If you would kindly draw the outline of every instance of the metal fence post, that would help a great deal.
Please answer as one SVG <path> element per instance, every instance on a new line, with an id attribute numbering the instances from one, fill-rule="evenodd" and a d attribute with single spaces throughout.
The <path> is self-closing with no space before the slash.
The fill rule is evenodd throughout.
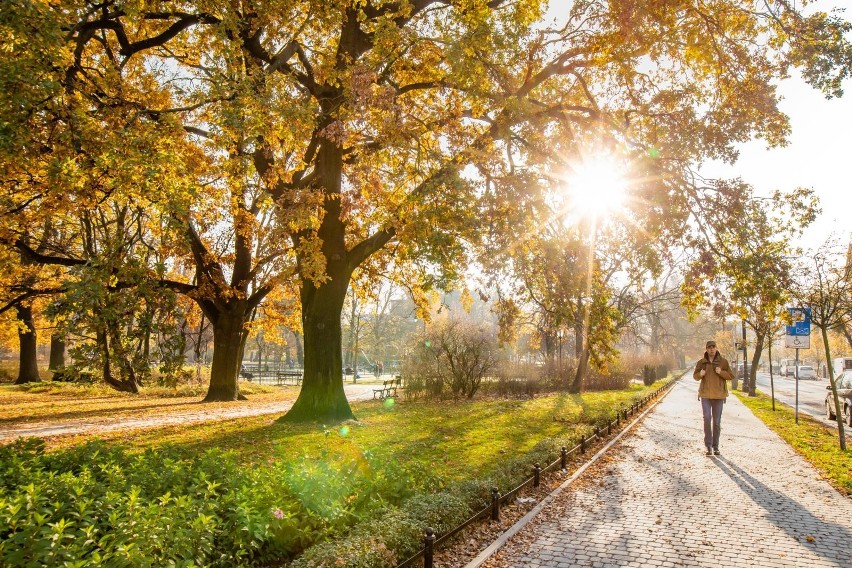
<path id="1" fill-rule="evenodd" d="M 497 487 L 492 487 L 491 494 L 492 500 L 491 507 L 492 505 L 491 518 L 494 522 L 500 519 L 500 497 L 499 492 Z"/>
<path id="2" fill-rule="evenodd" d="M 620 426 L 621 414 L 620 410 L 617 410 L 616 413 L 616 425 L 617 427 Z"/>
<path id="3" fill-rule="evenodd" d="M 586 450 L 586 444 L 585 437 L 581 435 L 580 446 L 580 450 L 581 454 L 584 454 Z"/>
<path id="4" fill-rule="evenodd" d="M 434 531 L 431 527 L 427 527 L 425 531 L 424 540 L 424 568 L 433 568 L 433 550 L 435 539 Z"/>
<path id="5" fill-rule="evenodd" d="M 540 484 L 541 468 L 539 463 L 535 463 L 533 470 L 533 486 L 537 488 Z"/>
<path id="6" fill-rule="evenodd" d="M 564 445 L 561 448 L 561 469 L 566 471 L 567 467 L 567 449 Z"/>
<path id="7" fill-rule="evenodd" d="M 612 434 L 612 420 L 608 419 L 607 422 L 607 434 L 610 435 Z"/>

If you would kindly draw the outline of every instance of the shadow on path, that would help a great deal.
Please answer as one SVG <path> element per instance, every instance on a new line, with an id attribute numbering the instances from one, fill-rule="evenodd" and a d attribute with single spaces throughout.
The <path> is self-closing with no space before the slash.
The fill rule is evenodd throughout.
<path id="1" fill-rule="evenodd" d="M 767 512 L 765 518 L 792 538 L 799 541 L 814 553 L 841 566 L 849 566 L 849 544 L 852 540 L 852 532 L 847 527 L 817 517 L 809 510 L 787 495 L 764 484 L 735 464 L 721 457 L 715 457 L 712 461 L 721 470 L 731 478 L 748 497 Z M 806 538 L 812 536 L 813 541 Z"/>

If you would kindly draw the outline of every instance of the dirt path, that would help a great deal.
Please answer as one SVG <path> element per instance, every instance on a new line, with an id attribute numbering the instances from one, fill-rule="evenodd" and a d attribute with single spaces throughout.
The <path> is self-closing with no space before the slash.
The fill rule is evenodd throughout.
<path id="1" fill-rule="evenodd" d="M 206 404 L 199 402 L 189 406 L 189 411 L 185 405 L 171 413 L 160 413 L 150 416 L 145 416 L 145 408 L 140 409 L 140 416 L 120 417 L 116 418 L 106 413 L 78 419 L 54 420 L 0 424 L 0 443 L 7 443 L 19 437 L 30 437 L 35 436 L 45 438 L 57 436 L 88 434 L 96 434 L 119 431 L 142 430 L 167 426 L 195 424 L 211 421 L 218 421 L 285 412 L 291 407 L 295 399 L 271 402 L 246 402 L 221 404 Z M 349 402 L 369 400 L 373 397 L 372 389 L 377 386 L 369 383 L 359 385 L 343 385 Z"/>

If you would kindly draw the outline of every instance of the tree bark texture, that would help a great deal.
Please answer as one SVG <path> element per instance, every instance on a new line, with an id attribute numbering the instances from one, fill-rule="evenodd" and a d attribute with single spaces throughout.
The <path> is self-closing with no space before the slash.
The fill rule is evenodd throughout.
<path id="1" fill-rule="evenodd" d="M 587 345 L 582 350 L 578 359 L 577 368 L 574 379 L 569 389 L 570 393 L 578 394 L 582 392 L 588 371 L 590 351 Z"/>
<path id="2" fill-rule="evenodd" d="M 748 387 L 748 394 L 752 397 L 756 396 L 756 382 L 757 366 L 760 360 L 760 359 L 764 345 L 764 336 L 758 333 L 756 338 L 748 379 L 749 382 Z"/>
<path id="3" fill-rule="evenodd" d="M 834 401 L 835 415 L 838 431 L 840 448 L 845 451 L 847 449 L 846 442 L 845 427 L 841 411 L 842 408 L 835 381 L 833 366 L 829 364 L 828 369 L 833 400 Z M 823 326 L 821 330 L 827 361 L 831 362 L 831 354 L 827 329 Z"/>
<path id="4" fill-rule="evenodd" d="M 106 328 L 96 331 L 96 338 L 101 350 L 102 364 L 102 372 L 104 381 L 113 388 L 122 392 L 138 393 L 138 384 L 132 379 L 127 379 L 117 378 L 113 376 L 112 367 L 112 360 L 110 341 Z"/>
<path id="5" fill-rule="evenodd" d="M 226 309 L 220 311 L 212 318 L 214 347 L 210 383 L 204 402 L 219 401 L 233 401 L 242 399 L 238 385 L 239 371 L 242 359 L 246 336 L 245 325 L 249 312 L 245 302 L 235 302 Z"/>
<path id="6" fill-rule="evenodd" d="M 335 423 L 354 418 L 344 392 L 342 376 L 342 327 L 340 318 L 347 286 L 338 281 L 330 281 L 317 289 L 310 283 L 303 284 L 303 291 L 304 375 L 299 397 L 283 420 L 290 422 L 319 421 L 325 423 Z"/>
<path id="7" fill-rule="evenodd" d="M 48 369 L 55 372 L 64 368 L 65 364 L 65 357 L 66 345 L 64 336 L 54 333 L 51 337 L 49 364 Z"/>
<path id="8" fill-rule="evenodd" d="M 23 384 L 33 382 L 40 382 L 40 378 L 37 361 L 37 339 L 35 325 L 31 305 L 18 304 L 16 307 L 17 317 L 21 325 L 18 332 L 19 344 L 19 372 L 14 384 Z"/>

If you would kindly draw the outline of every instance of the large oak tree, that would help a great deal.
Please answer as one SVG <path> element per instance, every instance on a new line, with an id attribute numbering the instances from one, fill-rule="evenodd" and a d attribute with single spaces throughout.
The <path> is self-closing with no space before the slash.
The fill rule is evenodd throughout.
<path id="1" fill-rule="evenodd" d="M 780 144 L 787 133 L 787 119 L 777 108 L 774 81 L 794 65 L 803 66 L 806 79 L 834 96 L 849 71 L 848 25 L 825 14 L 805 18 L 789 3 L 669 1 L 573 1 L 566 21 L 548 30 L 539 25 L 545 2 L 538 0 L 186 0 L 65 0 L 40 13 L 51 34 L 28 64 L 62 88 L 49 90 L 46 101 L 62 100 L 62 145 L 75 167 L 99 171 L 127 166 L 147 184 L 112 171 L 116 196 L 127 190 L 171 211 L 194 277 L 168 283 L 197 301 L 214 326 L 215 350 L 208 401 L 238 398 L 237 375 L 249 315 L 272 289 L 295 277 L 304 334 L 305 380 L 288 419 L 338 420 L 352 416 L 342 389 L 340 312 L 352 272 L 376 252 L 391 250 L 403 262 L 422 262 L 430 278 L 454 278 L 482 232 L 484 222 L 513 216 L 543 184 L 530 182 L 575 155 L 593 134 L 656 159 L 657 191 L 674 204 L 685 192 L 684 167 L 708 157 L 734 158 L 733 144 L 756 135 Z M 124 146 L 126 140 L 150 143 L 154 157 L 173 156 L 166 176 L 162 160 L 99 162 L 87 144 Z M 14 39 L 36 32 L 26 11 L 19 11 Z M 46 100 L 37 93 L 23 106 L 38 109 Z M 85 124 L 86 144 L 68 124 Z M 34 163 L 44 159 L 32 145 L 26 149 Z M 10 207 L 20 207 L 28 198 L 14 196 Z M 191 165 L 202 163 L 207 170 L 199 176 Z M 103 141 L 90 135 L 101 127 Z"/>

